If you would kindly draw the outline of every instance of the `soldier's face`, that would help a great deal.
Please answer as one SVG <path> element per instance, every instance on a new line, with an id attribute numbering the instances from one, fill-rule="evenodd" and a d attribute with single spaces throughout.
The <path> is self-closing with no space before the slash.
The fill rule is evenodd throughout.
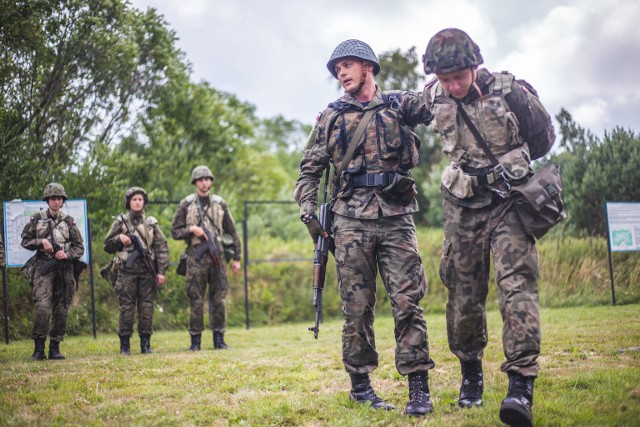
<path id="1" fill-rule="evenodd" d="M 200 178 L 195 181 L 195 185 L 199 193 L 204 194 L 208 193 L 212 185 L 213 180 L 209 177 L 202 177 L 204 178 Z"/>
<path id="2" fill-rule="evenodd" d="M 437 79 L 442 86 L 449 94 L 455 98 L 460 99 L 464 98 L 468 93 L 473 83 L 474 75 L 473 69 L 469 68 L 468 69 L 451 72 L 450 73 L 436 74 Z"/>
<path id="3" fill-rule="evenodd" d="M 139 194 L 135 194 L 130 200 L 130 210 L 134 212 L 140 212 L 143 210 L 144 206 L 144 199 L 143 195 Z"/>
<path id="4" fill-rule="evenodd" d="M 345 58 L 347 59 L 340 60 L 335 63 L 334 68 L 339 81 L 344 90 L 350 93 L 354 93 L 358 91 L 360 87 L 360 83 L 366 66 L 362 60 L 354 58 Z"/>
<path id="5" fill-rule="evenodd" d="M 50 212 L 54 214 L 58 212 L 61 208 L 65 200 L 61 197 L 55 196 L 47 198 L 47 203 L 49 207 Z"/>

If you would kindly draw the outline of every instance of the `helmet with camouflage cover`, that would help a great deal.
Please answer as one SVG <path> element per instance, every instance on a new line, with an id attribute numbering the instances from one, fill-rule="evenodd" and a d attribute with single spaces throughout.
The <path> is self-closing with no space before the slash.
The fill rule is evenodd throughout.
<path id="1" fill-rule="evenodd" d="M 52 197 L 62 197 L 65 202 L 68 198 L 62 185 L 57 183 L 49 183 L 45 188 L 43 192 L 42 200 L 45 201 Z"/>
<path id="2" fill-rule="evenodd" d="M 454 28 L 449 28 L 440 31 L 432 37 L 427 46 L 423 59 L 424 70 L 426 74 L 437 73 L 435 74 L 442 74 L 466 69 L 477 66 L 483 63 L 483 58 L 477 45 L 464 31 Z"/>
<path id="3" fill-rule="evenodd" d="M 130 202 L 134 195 L 139 194 L 143 195 L 144 204 L 146 207 L 148 200 L 148 195 L 146 191 L 142 188 L 140 187 L 131 187 L 125 192 L 124 201 L 124 205 L 125 209 L 130 209 Z"/>
<path id="4" fill-rule="evenodd" d="M 215 179 L 214 175 L 212 173 L 208 167 L 203 165 L 199 165 L 201 166 L 196 166 L 193 170 L 191 176 L 191 184 L 194 184 L 196 180 L 207 177 L 211 178 L 213 182 Z"/>
<path id="5" fill-rule="evenodd" d="M 339 44 L 334 50 L 327 64 L 327 68 L 334 77 L 337 78 L 337 74 L 335 70 L 335 63 L 339 60 L 348 57 L 353 57 L 368 61 L 374 64 L 374 76 L 378 74 L 381 69 L 375 54 L 369 45 L 359 40 L 353 39 L 349 39 Z"/>

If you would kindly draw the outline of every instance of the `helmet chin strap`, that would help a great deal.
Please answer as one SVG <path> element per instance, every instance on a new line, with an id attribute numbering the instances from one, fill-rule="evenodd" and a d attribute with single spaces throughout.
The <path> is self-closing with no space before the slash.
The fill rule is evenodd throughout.
<path id="1" fill-rule="evenodd" d="M 367 78 L 367 73 L 364 66 L 367 63 L 363 61 L 363 69 L 359 84 L 358 85 L 356 89 L 349 91 L 348 91 L 351 95 L 355 95 L 360 92 L 360 91 L 364 86 L 366 82 Z"/>

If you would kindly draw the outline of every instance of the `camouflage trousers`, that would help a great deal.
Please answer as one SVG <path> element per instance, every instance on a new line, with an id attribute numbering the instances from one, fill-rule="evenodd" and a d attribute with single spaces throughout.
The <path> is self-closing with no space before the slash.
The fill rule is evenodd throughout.
<path id="1" fill-rule="evenodd" d="M 35 272 L 32 293 L 32 298 L 35 308 L 35 316 L 33 330 L 33 339 L 46 339 L 48 334 L 51 340 L 62 342 L 65 335 L 69 309 L 73 296 L 75 288 L 75 283 L 72 264 L 69 262 L 64 262 L 65 266 L 65 271 L 64 275 L 66 287 L 63 285 L 56 268 L 52 269 L 47 275 L 42 275 L 40 270 L 45 260 L 38 260 L 35 265 Z"/>
<path id="2" fill-rule="evenodd" d="M 427 283 L 418 250 L 413 217 L 409 214 L 370 220 L 351 218 L 335 215 L 333 228 L 336 246 L 335 255 L 344 321 L 342 340 L 344 366 L 348 373 L 370 373 L 379 365 L 373 325 L 375 314 L 377 269 L 390 299 L 395 325 L 395 361 L 398 372 L 403 375 L 418 372 L 425 372 L 435 366 L 429 355 L 427 327 L 419 304 L 427 289 Z"/>
<path id="3" fill-rule="evenodd" d="M 447 330 L 450 350 L 462 361 L 481 360 L 487 343 L 486 302 L 490 270 L 490 255 L 492 254 L 499 298 L 499 306 L 503 321 L 502 340 L 506 360 L 501 367 L 502 372 L 515 372 L 525 376 L 537 376 L 541 336 L 538 294 L 539 259 L 534 239 L 525 233 L 510 200 L 494 203 L 484 208 L 472 209 L 459 206 L 444 199 L 444 242 L 439 274 L 448 291 L 448 299 L 446 307 Z"/>
<path id="4" fill-rule="evenodd" d="M 125 268 L 118 271 L 118 276 L 115 288 L 119 303 L 120 313 L 119 320 L 118 335 L 125 336 L 131 336 L 133 332 L 134 319 L 137 307 L 138 321 L 137 329 L 139 335 L 151 335 L 153 331 L 153 326 L 154 304 L 157 292 L 155 288 L 154 279 L 146 269 L 142 270 L 127 269 Z"/>
<path id="5" fill-rule="evenodd" d="M 190 316 L 189 331 L 191 335 L 201 334 L 204 329 L 204 297 L 207 285 L 209 284 L 208 300 L 210 325 L 212 330 L 224 333 L 226 329 L 226 296 L 228 288 L 228 283 L 226 275 L 226 266 L 223 259 L 219 269 L 215 268 L 213 261 L 209 255 L 205 254 L 200 260 L 196 260 L 194 256 L 190 255 L 187 259 L 187 271 L 186 276 L 187 292 L 190 302 Z"/>

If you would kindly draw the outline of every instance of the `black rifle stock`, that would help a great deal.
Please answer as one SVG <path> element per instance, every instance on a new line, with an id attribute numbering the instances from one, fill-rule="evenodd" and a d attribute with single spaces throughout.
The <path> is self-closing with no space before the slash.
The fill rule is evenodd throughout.
<path id="1" fill-rule="evenodd" d="M 131 268 L 139 257 L 142 256 L 146 268 L 153 278 L 154 286 L 157 292 L 161 289 L 158 282 L 157 273 L 150 255 L 144 248 L 138 236 L 132 233 L 122 213 L 120 216 L 122 221 L 125 226 L 127 232 L 127 236 L 131 239 L 134 249 L 129 255 L 125 264 L 126 268 Z"/>
<path id="2" fill-rule="evenodd" d="M 47 219 L 48 225 L 52 247 L 53 247 L 53 256 L 44 263 L 41 268 L 41 275 L 45 276 L 49 274 L 52 269 L 55 268 L 58 274 L 58 276 L 63 287 L 63 292 L 66 299 L 66 289 L 65 264 L 64 260 L 60 260 L 55 258 L 55 254 L 63 248 L 58 244 L 55 241 L 52 224 L 52 219 Z"/>
<path id="3" fill-rule="evenodd" d="M 315 322 L 314 327 L 307 328 L 314 333 L 314 338 L 318 340 L 319 330 L 319 326 L 322 320 L 322 293 L 324 288 L 328 258 L 328 254 L 334 250 L 334 244 L 332 236 L 324 237 L 319 234 L 314 251 L 313 288 L 313 305 L 315 308 Z M 320 208 L 320 212 L 319 221 L 324 231 L 330 230 L 332 221 L 331 204 L 323 203 Z"/>

